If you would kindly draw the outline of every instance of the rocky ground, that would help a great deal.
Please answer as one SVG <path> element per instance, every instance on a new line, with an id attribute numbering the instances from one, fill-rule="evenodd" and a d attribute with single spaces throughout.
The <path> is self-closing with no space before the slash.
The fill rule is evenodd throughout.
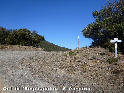
<path id="1" fill-rule="evenodd" d="M 0 45 L 0 50 L 5 50 L 18 51 L 26 51 L 24 50 L 28 51 L 26 50 L 33 51 L 42 51 L 43 49 L 42 48 L 38 48 L 30 46 L 26 46 L 14 45 Z"/>
<path id="2" fill-rule="evenodd" d="M 6 50 L 2 49 L 0 52 L 0 85 L 1 93 L 124 93 L 124 56 L 120 54 L 119 53 L 118 62 L 114 62 L 109 59 L 115 55 L 102 48 L 82 48 L 78 50 L 69 51 L 65 52 L 50 52 L 30 50 L 24 50 L 20 51 L 14 50 Z M 47 88 L 46 90 L 45 92 L 45 87 Z M 26 89 L 26 88 L 30 88 L 31 89 Z M 15 88 L 17 87 L 18 89 Z"/>

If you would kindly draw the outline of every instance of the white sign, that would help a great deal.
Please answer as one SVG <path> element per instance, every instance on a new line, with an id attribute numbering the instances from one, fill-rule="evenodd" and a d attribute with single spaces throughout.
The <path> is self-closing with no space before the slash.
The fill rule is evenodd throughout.
<path id="1" fill-rule="evenodd" d="M 78 43 L 77 48 L 78 50 L 79 48 L 79 41 L 80 37 L 78 35 L 78 40 L 77 45 Z"/>
<path id="2" fill-rule="evenodd" d="M 122 42 L 122 40 L 118 40 L 118 38 L 114 38 L 114 40 L 110 40 L 111 43 L 120 42 Z"/>
<path id="3" fill-rule="evenodd" d="M 115 58 L 117 58 L 117 44 L 118 42 L 122 42 L 122 40 L 118 40 L 118 38 L 114 38 L 114 40 L 110 40 L 111 43 L 115 43 Z"/>
<path id="4" fill-rule="evenodd" d="M 80 39 L 79 35 L 78 38 L 79 39 Z"/>

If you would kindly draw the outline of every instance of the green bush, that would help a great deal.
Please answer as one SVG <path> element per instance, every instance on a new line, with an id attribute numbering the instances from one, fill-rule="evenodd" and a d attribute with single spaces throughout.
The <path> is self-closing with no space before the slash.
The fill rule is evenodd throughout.
<path id="1" fill-rule="evenodd" d="M 59 46 L 54 44 L 47 41 L 41 41 L 39 45 L 39 47 L 43 48 L 45 52 L 46 51 L 66 51 L 70 50 L 70 49 L 62 47 Z"/>
<path id="2" fill-rule="evenodd" d="M 69 54 L 71 56 L 76 55 L 76 53 L 72 51 L 70 51 Z"/>
<path id="3" fill-rule="evenodd" d="M 108 58 L 107 61 L 109 64 L 114 63 L 118 61 L 118 58 L 115 58 L 111 57 L 113 58 Z"/>
<path id="4" fill-rule="evenodd" d="M 15 45 L 30 46 L 38 46 L 41 41 L 45 41 L 45 38 L 42 36 L 36 33 L 38 32 L 35 31 L 31 32 L 30 30 L 26 29 L 20 29 L 12 30 L 8 30 L 2 27 L 0 27 L 0 43 L 1 45 L 5 44 L 10 45 Z"/>
<path id="5" fill-rule="evenodd" d="M 9 31 L 2 27 L 0 27 L 0 44 L 6 44 L 6 39 L 8 36 L 10 32 L 11 31 Z"/>

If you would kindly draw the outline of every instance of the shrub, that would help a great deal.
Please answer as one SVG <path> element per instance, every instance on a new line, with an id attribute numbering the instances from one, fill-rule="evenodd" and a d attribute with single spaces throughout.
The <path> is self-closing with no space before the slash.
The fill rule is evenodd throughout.
<path id="1" fill-rule="evenodd" d="M 66 51 L 70 50 L 70 49 L 62 47 L 59 46 L 54 44 L 47 41 L 42 41 L 39 43 L 39 47 L 44 49 L 44 51 Z"/>
<path id="2" fill-rule="evenodd" d="M 23 29 L 9 30 L 4 29 L 6 28 L 0 27 L 0 45 L 16 45 L 29 46 L 38 47 L 44 49 L 44 51 L 65 51 L 70 50 L 70 49 L 63 47 L 59 47 L 61 46 L 56 45 L 45 40 L 44 36 L 39 35 L 36 31 L 31 32 L 31 31 L 27 29 Z"/>
<path id="3" fill-rule="evenodd" d="M 9 32 L 10 34 L 10 31 L 5 29 L 6 28 L 0 27 L 0 44 L 3 45 L 1 44 L 6 44 L 6 37 L 7 39 Z"/>
<path id="4" fill-rule="evenodd" d="M 70 51 L 69 54 L 71 56 L 76 55 L 76 53 L 72 51 Z"/>
<path id="5" fill-rule="evenodd" d="M 115 58 L 111 57 L 113 58 L 108 58 L 107 61 L 109 64 L 113 63 L 118 61 L 118 58 Z"/>

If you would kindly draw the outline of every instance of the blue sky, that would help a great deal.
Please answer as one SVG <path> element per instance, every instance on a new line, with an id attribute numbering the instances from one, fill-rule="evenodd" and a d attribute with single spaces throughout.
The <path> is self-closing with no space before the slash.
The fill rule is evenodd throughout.
<path id="1" fill-rule="evenodd" d="M 86 46 L 90 45 L 92 40 L 88 39 L 87 39 L 83 36 L 81 32 L 83 28 L 87 26 L 89 24 L 94 21 L 94 18 L 92 16 L 92 12 L 95 10 L 100 10 L 105 3 L 105 0 L 0 0 L 0 26 L 4 27 L 8 29 L 13 29 L 26 28 L 30 30 L 36 30 L 39 34 L 44 36 L 46 40 L 60 46 L 65 47 L 72 49 L 75 49 L 77 46 L 77 40 L 78 34 L 80 37 L 80 47 Z"/>

